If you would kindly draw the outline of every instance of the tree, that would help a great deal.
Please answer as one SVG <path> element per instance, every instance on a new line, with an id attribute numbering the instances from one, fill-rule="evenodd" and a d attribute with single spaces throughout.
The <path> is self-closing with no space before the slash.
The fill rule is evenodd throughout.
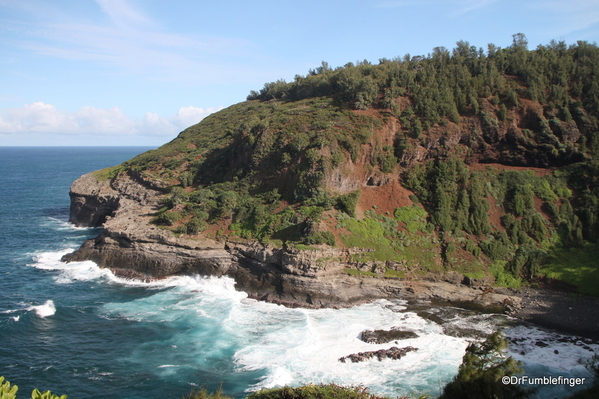
<path id="1" fill-rule="evenodd" d="M 452 381 L 446 385 L 439 399 L 465 399 L 492 398 L 503 399 L 524 398 L 528 397 L 528 392 L 516 384 L 504 384 L 503 378 L 521 373 L 520 364 L 511 357 L 506 357 L 504 350 L 508 346 L 500 332 L 495 332 L 482 343 L 471 343 L 467 348 L 457 375 Z"/>
<path id="2" fill-rule="evenodd" d="M 513 35 L 512 34 L 513 41 L 512 48 L 519 48 L 525 50 L 527 50 L 528 42 L 525 35 L 522 33 L 517 33 Z"/>

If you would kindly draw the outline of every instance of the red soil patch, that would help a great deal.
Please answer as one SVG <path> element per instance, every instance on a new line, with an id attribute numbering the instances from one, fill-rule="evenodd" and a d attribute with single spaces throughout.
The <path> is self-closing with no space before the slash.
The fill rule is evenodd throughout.
<path id="1" fill-rule="evenodd" d="M 409 196 L 414 193 L 401 186 L 401 185 L 397 179 L 391 179 L 387 184 L 379 186 L 363 186 L 356 210 L 359 217 L 363 217 L 364 212 L 370 209 L 373 209 L 373 205 L 377 205 L 377 213 L 393 212 L 396 208 L 404 206 L 411 206 L 413 203 Z"/>
<path id="2" fill-rule="evenodd" d="M 367 108 L 369 109 L 361 110 L 353 110 L 352 112 L 359 115 L 365 115 L 375 117 L 380 117 L 380 113 L 377 109 L 373 108 Z"/>
<path id="3" fill-rule="evenodd" d="M 326 211 L 323 216 L 321 223 L 321 227 L 325 227 L 327 231 L 329 231 L 334 235 L 337 247 L 345 247 L 341 235 L 347 235 L 351 234 L 350 231 L 344 228 L 337 228 L 338 221 L 335 217 L 336 213 L 335 211 Z"/>
<path id="4" fill-rule="evenodd" d="M 489 203 L 490 207 L 488 215 L 490 224 L 496 228 L 497 230 L 504 229 L 501 223 L 501 207 L 497 206 L 497 202 L 495 198 L 491 194 L 485 198 Z"/>
<path id="5" fill-rule="evenodd" d="M 203 236 L 207 236 L 213 238 L 217 238 L 220 229 L 220 234 L 227 235 L 231 234 L 231 230 L 229 230 L 229 227 L 232 222 L 231 218 L 227 217 L 219 220 L 217 224 L 213 224 L 208 226 L 204 231 L 197 235 Z"/>

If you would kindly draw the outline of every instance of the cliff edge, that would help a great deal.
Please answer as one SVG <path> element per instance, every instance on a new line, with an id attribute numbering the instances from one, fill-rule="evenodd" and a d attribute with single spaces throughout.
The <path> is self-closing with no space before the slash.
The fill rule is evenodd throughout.
<path id="1" fill-rule="evenodd" d="M 235 279 L 237 289 L 247 292 L 250 297 L 289 306 L 312 307 L 343 307 L 381 298 L 396 298 L 408 300 L 429 300 L 461 304 L 469 301 L 479 307 L 500 311 L 518 308 L 520 298 L 508 293 L 500 293 L 488 288 L 467 286 L 460 283 L 463 276 L 449 275 L 433 281 L 350 276 L 344 270 L 355 266 L 350 257 L 360 249 L 320 247 L 305 250 L 270 247 L 251 240 L 217 241 L 206 237 L 192 238 L 179 237 L 152 224 L 151 220 L 159 206 L 162 193 L 147 187 L 128 174 L 122 174 L 111 180 L 99 181 L 92 172 L 76 180 L 70 189 L 71 205 L 70 221 L 77 225 L 95 227 L 101 224 L 104 228 L 100 235 L 87 241 L 76 251 L 63 257 L 64 262 L 92 260 L 102 267 L 110 268 L 115 274 L 128 278 L 147 280 L 182 274 L 195 274 L 231 277 Z"/>

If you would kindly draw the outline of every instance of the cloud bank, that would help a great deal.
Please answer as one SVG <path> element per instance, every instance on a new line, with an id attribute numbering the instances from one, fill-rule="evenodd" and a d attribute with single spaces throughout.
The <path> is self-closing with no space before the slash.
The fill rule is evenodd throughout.
<path id="1" fill-rule="evenodd" d="M 128 136 L 174 136 L 186 128 L 197 123 L 210 114 L 224 108 L 222 107 L 214 107 L 202 108 L 191 106 L 180 108 L 176 114 L 170 117 L 163 117 L 155 113 L 148 112 L 140 119 L 134 119 L 126 115 L 123 111 L 116 107 L 108 109 L 85 106 L 74 112 L 61 111 L 53 105 L 42 102 L 35 102 L 18 108 L 9 108 L 0 113 L 0 134 L 17 135 L 36 134 L 40 133 L 65 135 Z"/>

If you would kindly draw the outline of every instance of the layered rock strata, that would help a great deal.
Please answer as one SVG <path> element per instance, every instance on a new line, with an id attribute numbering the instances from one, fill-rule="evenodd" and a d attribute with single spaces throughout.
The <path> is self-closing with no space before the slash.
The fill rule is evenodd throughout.
<path id="1" fill-rule="evenodd" d="M 183 274 L 196 274 L 216 276 L 229 276 L 235 279 L 237 289 L 247 292 L 250 297 L 291 306 L 314 307 L 342 307 L 382 298 L 397 298 L 409 300 L 431 300 L 458 303 L 468 302 L 496 310 L 518 308 L 519 297 L 484 288 L 462 284 L 452 276 L 445 281 L 441 276 L 435 281 L 418 281 L 394 278 L 349 276 L 345 268 L 356 268 L 350 257 L 360 249 L 321 247 L 310 250 L 287 249 L 264 246 L 253 241 L 218 241 L 205 237 L 177 236 L 150 223 L 152 216 L 158 208 L 161 192 L 159 188 L 149 186 L 141 177 L 134 174 L 122 174 L 110 181 L 98 181 L 93 173 L 83 176 L 74 182 L 70 192 L 71 200 L 70 221 L 79 226 L 104 226 L 101 235 L 87 241 L 76 251 L 63 257 L 64 262 L 92 260 L 100 266 L 112 269 L 117 275 L 145 280 Z"/>

